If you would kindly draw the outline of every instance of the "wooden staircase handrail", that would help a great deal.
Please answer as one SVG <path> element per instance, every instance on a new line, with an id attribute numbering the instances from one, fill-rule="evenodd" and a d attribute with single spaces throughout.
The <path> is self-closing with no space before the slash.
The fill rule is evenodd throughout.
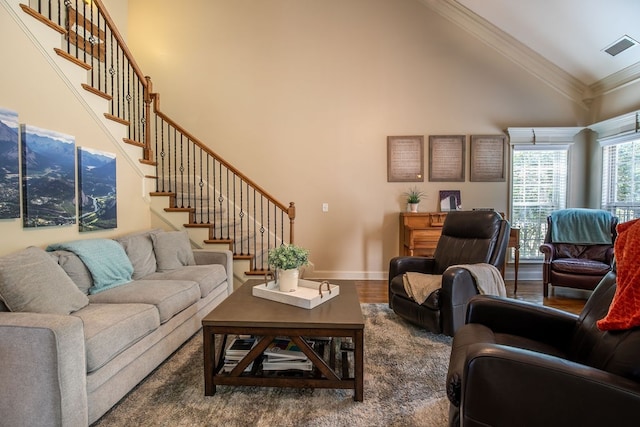
<path id="1" fill-rule="evenodd" d="M 279 201 L 251 179 L 234 167 L 185 129 L 161 111 L 159 101 L 160 97 L 158 93 L 153 93 L 151 80 L 149 76 L 145 76 L 141 69 L 138 65 L 102 1 L 103 0 L 94 0 L 93 2 L 104 17 L 105 21 L 112 33 L 118 44 L 127 58 L 136 74 L 146 90 L 146 102 L 152 98 L 154 111 L 157 114 L 164 120 L 195 143 L 197 146 L 217 160 L 227 168 L 257 190 L 282 210 L 286 212 L 290 220 L 295 219 L 295 208 L 292 201 L 288 207 Z M 145 159 L 150 160 L 147 157 L 151 150 L 150 132 L 145 132 Z"/>
<path id="2" fill-rule="evenodd" d="M 257 190 L 282 210 L 288 213 L 290 219 L 295 219 L 295 209 L 292 201 L 289 207 L 278 201 L 264 189 L 225 160 L 203 143 L 196 137 L 165 114 L 160 110 L 160 94 L 152 92 L 152 86 L 151 78 L 147 75 L 147 87 L 153 102 L 154 112 L 166 122 L 188 138 L 201 149 L 217 160 L 228 169 L 245 181 Z"/>
<path id="3" fill-rule="evenodd" d="M 160 94 L 153 92 L 153 85 L 150 77 L 145 75 L 133 56 L 102 0 L 94 0 L 90 2 L 78 0 L 55 0 L 54 5 L 57 16 L 57 21 L 51 13 L 52 1 L 45 5 L 38 2 L 37 10 L 28 5 L 20 4 L 23 11 L 63 35 L 67 40 L 67 50 L 55 48 L 57 54 L 90 72 L 91 84 L 82 84 L 84 89 L 109 101 L 111 105 L 110 112 L 103 114 L 108 118 L 129 127 L 129 135 L 122 141 L 141 147 L 143 151 L 143 157 L 140 162 L 158 167 L 157 158 L 159 154 L 153 151 L 157 146 L 152 149 L 152 140 L 155 136 L 151 126 L 154 117 L 161 120 L 199 149 L 201 154 L 208 157 L 223 167 L 243 184 L 250 187 L 282 213 L 286 212 L 289 219 L 289 243 L 294 244 L 294 227 L 296 212 L 295 204 L 291 201 L 288 206 L 280 202 L 263 188 L 216 153 L 195 136 L 161 111 L 160 104 Z M 111 62 L 94 55 L 94 31 L 98 34 L 98 39 L 106 43 L 108 32 L 111 49 Z M 90 38 L 85 40 L 86 34 L 73 33 L 69 19 L 69 9 L 75 12 L 75 20 L 83 19 L 82 26 L 89 26 Z M 125 92 L 125 77 L 122 77 L 122 88 L 114 80 L 114 74 L 120 72 L 120 62 L 123 66 L 122 73 L 127 69 L 126 79 L 127 84 Z M 234 257 L 251 256 L 245 249 L 245 243 L 241 243 L 237 255 L 234 247 Z M 133 99 L 142 110 L 125 106 L 125 100 L 129 102 Z M 111 93 L 107 92 L 107 70 L 111 76 Z M 247 243 L 247 248 L 252 244 L 257 255 L 259 242 L 254 238 L 253 243 Z M 128 91 L 130 77 L 134 88 L 133 98 Z M 268 214 L 266 232 L 275 234 L 276 226 L 271 232 Z M 169 195 L 174 189 L 167 191 L 151 193 L 153 195 Z M 190 223 L 197 224 L 194 207 Z M 209 222 L 209 210 L 206 212 L 206 226 L 213 227 Z M 240 218 L 243 218 L 241 189 L 240 198 Z M 283 232 L 286 227 L 281 216 L 280 229 Z M 201 214 L 199 226 L 204 226 L 203 218 L 205 214 Z M 93 22 L 94 12 L 97 12 L 97 26 Z M 70 49 L 70 43 L 75 45 L 75 56 Z M 148 177 L 159 181 L 159 176 L 144 175 Z M 94 68 L 94 57 L 98 59 L 96 72 Z M 66 22 L 62 18 L 62 13 L 66 8 Z M 240 222 L 240 232 L 243 233 L 244 223 Z M 249 232 L 251 226 L 247 222 L 245 231 Z M 259 232 L 265 233 L 264 223 Z M 104 67 L 100 67 L 101 61 L 105 62 Z M 114 70 L 114 48 L 116 57 Z M 83 56 L 79 56 L 79 50 L 83 51 Z M 104 92 L 100 83 L 104 81 Z M 177 209 L 173 202 L 171 209 Z M 267 238 L 267 246 L 272 245 Z M 97 75 L 94 83 L 94 70 Z M 90 55 L 90 64 L 86 59 Z M 169 174 L 172 167 L 169 162 Z M 281 238 L 284 243 L 284 232 Z M 41 12 L 47 10 L 46 15 Z M 216 238 L 215 242 L 222 241 Z M 87 16 L 87 4 L 89 9 Z"/>
<path id="4" fill-rule="evenodd" d="M 97 6 L 98 9 L 104 17 L 105 21 L 112 33 L 118 44 L 122 50 L 145 89 L 148 89 L 146 85 L 146 76 L 138 65 L 120 33 L 117 28 L 114 22 L 103 3 L 101 0 L 93 0 L 92 3 Z"/>

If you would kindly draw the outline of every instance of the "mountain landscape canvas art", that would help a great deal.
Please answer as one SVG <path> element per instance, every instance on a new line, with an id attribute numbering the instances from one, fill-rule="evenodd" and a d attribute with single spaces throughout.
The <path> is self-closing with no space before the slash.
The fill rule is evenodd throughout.
<path id="1" fill-rule="evenodd" d="M 14 111 L 0 107 L 0 219 L 20 218 L 20 188 L 19 165 L 19 130 L 18 113 Z"/>
<path id="2" fill-rule="evenodd" d="M 76 223 L 75 190 L 75 137 L 25 124 L 21 125 L 22 153 L 23 227 L 38 227 L 71 225 Z"/>
<path id="3" fill-rule="evenodd" d="M 116 158 L 114 154 L 82 147 L 78 149 L 78 174 L 79 186 L 78 190 L 79 212 L 79 223 L 80 231 L 90 231 L 117 228 L 116 164 Z"/>

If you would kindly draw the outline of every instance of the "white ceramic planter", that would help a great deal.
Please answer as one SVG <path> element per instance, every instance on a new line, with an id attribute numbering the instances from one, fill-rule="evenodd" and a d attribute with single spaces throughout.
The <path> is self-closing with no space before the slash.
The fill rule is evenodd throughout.
<path id="1" fill-rule="evenodd" d="M 278 269 L 277 280 L 280 292 L 293 292 L 297 290 L 298 286 L 299 273 L 299 269 L 290 269 L 286 270 Z"/>

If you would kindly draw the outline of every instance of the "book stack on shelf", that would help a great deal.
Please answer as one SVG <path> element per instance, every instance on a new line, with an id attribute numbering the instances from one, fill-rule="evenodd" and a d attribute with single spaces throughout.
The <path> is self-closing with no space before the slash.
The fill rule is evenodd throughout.
<path id="1" fill-rule="evenodd" d="M 225 357 L 222 372 L 231 372 L 242 358 L 256 345 L 257 341 L 256 337 L 248 337 L 244 336 L 234 338 L 225 352 Z M 250 372 L 254 363 L 252 362 L 245 368 L 245 372 Z"/>
<path id="2" fill-rule="evenodd" d="M 292 370 L 309 371 L 313 369 L 313 364 L 297 345 L 287 338 L 276 338 L 265 350 L 262 365 L 263 370 L 268 371 Z"/>

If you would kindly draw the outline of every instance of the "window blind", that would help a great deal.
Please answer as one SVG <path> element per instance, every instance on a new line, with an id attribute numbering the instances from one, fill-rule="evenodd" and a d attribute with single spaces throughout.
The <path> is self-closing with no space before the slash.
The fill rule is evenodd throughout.
<path id="1" fill-rule="evenodd" d="M 602 208 L 609 211 L 618 217 L 620 222 L 627 221 L 640 216 L 640 139 L 629 140 L 619 139 L 616 143 L 603 144 L 602 204 Z"/>
<path id="2" fill-rule="evenodd" d="M 514 146 L 512 158 L 512 185 L 511 189 L 512 211 L 511 219 L 513 226 L 520 228 L 520 255 L 523 260 L 538 260 L 543 258 L 538 246 L 543 243 L 547 226 L 546 218 L 552 211 L 566 208 L 568 145 L 551 145 L 545 144 L 545 146 L 533 145 L 524 145 Z"/>

